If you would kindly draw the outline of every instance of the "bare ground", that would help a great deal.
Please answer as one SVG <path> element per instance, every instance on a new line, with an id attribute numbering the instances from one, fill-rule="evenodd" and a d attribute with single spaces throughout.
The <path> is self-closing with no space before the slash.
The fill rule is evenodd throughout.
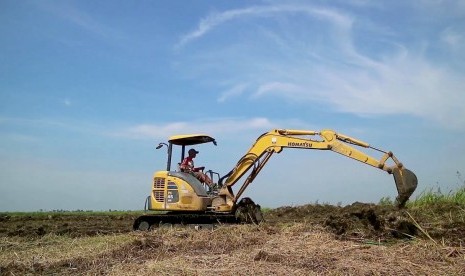
<path id="1" fill-rule="evenodd" d="M 104 275 L 126 275 L 156 273 L 164 275 L 315 275 L 465 275 L 465 206 L 433 206 L 400 210 L 387 206 L 356 203 L 349 206 L 341 207 L 329 205 L 310 205 L 277 208 L 264 214 L 266 221 L 260 225 L 245 225 L 221 226 L 213 230 L 199 230 L 184 228 L 164 228 L 144 233 L 130 231 L 135 215 L 117 215 L 81 216 L 59 215 L 34 217 L 0 215 L 0 275 L 45 274 Z"/>

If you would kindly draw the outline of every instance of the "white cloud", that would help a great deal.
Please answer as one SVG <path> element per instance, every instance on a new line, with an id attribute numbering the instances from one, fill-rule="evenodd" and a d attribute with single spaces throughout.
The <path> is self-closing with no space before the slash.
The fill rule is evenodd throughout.
<path id="1" fill-rule="evenodd" d="M 181 37 L 177 45 L 177 48 L 181 47 L 190 42 L 203 36 L 215 28 L 229 21 L 245 17 L 270 17 L 277 14 L 284 13 L 303 13 L 325 20 L 330 21 L 331 23 L 343 28 L 349 28 L 352 23 L 352 19 L 331 9 L 322 8 L 318 8 L 310 6 L 290 5 L 278 5 L 272 6 L 257 6 L 241 9 L 231 10 L 219 13 L 210 14 L 207 18 L 202 19 L 195 30 Z"/>
<path id="2" fill-rule="evenodd" d="M 235 97 L 242 95 L 247 88 L 248 86 L 248 84 L 241 84 L 243 83 L 235 85 L 233 87 L 227 90 L 220 94 L 219 99 L 218 97 L 218 102 L 225 102 L 227 99 Z"/>
<path id="3" fill-rule="evenodd" d="M 136 210 L 143 206 L 143 200 L 146 195 L 147 187 L 143 183 L 149 178 L 139 172 L 135 172 L 128 169 L 119 171 L 100 171 L 91 169 L 81 170 L 70 165 L 69 160 L 49 159 L 39 158 L 35 156 L 23 157 L 14 156 L 6 159 L 0 159 L 0 207 L 1 211 L 36 211 L 40 209 L 49 210 L 59 209 L 70 210 L 84 209 L 89 210 L 103 210 L 114 209 L 123 210 L 132 209 Z M 111 197 L 105 196 L 111 193 L 115 193 Z"/>
<path id="4" fill-rule="evenodd" d="M 252 97 L 258 97 L 271 94 L 281 95 L 292 99 L 296 99 L 296 96 L 298 96 L 304 92 L 301 87 L 295 84 L 290 83 L 274 82 L 270 82 L 272 83 L 268 83 L 262 84 L 260 85 L 255 93 L 253 93 Z"/>
<path id="5" fill-rule="evenodd" d="M 38 2 L 37 4 L 43 9 L 54 15 L 59 17 L 68 22 L 98 36 L 105 38 L 114 38 L 121 39 L 125 37 L 120 31 L 114 28 L 108 26 L 95 19 L 92 15 L 81 10 L 69 3 L 65 2 L 58 2 L 51 4 L 44 2 Z"/>
<path id="6" fill-rule="evenodd" d="M 288 87 L 309 87 L 305 90 L 300 89 L 299 100 L 314 101 L 323 101 L 340 111 L 363 115 L 407 114 L 427 119 L 431 119 L 445 126 L 460 128 L 465 128 L 465 111 L 462 107 L 464 99 L 460 75 L 449 70 L 432 64 L 423 57 L 407 54 L 397 58 L 393 57 L 389 59 L 372 66 L 360 62 L 356 68 L 349 68 L 331 67 L 317 72 L 307 86 L 305 80 L 296 81 L 294 85 L 288 83 Z M 284 93 L 274 93 L 278 96 L 295 100 L 295 94 L 289 92 L 287 87 L 279 88 Z M 266 95 L 259 89 L 256 95 Z M 311 88 L 316 83 L 318 89 Z"/>
<path id="7" fill-rule="evenodd" d="M 103 125 L 78 124 L 64 121 L 42 120 L 0 117 L 0 125 L 11 126 L 25 126 L 30 128 L 47 129 L 52 128 L 55 130 L 60 129 L 64 131 L 78 132 L 84 134 L 104 136 L 113 136 L 134 139 L 151 139 L 156 138 L 165 139 L 172 135 L 203 133 L 209 134 L 214 136 L 229 135 L 241 135 L 251 132 L 255 134 L 279 127 L 307 127 L 306 123 L 295 119 L 279 120 L 274 121 L 264 117 L 240 118 L 221 118 L 209 120 L 185 121 L 161 123 L 159 124 L 135 124 L 131 126 L 123 127 L 119 127 Z M 40 137 L 22 135 L 21 133 L 0 133 L 2 137 L 10 140 L 25 141 L 36 141 Z"/>
<path id="8" fill-rule="evenodd" d="M 23 142 L 29 143 L 34 142 L 38 142 L 40 139 L 38 137 L 30 135 L 27 135 L 19 133 L 1 133 L 0 135 L 0 139 L 4 141 L 2 142 L 9 141 L 13 141 L 22 143 Z M 1 153 L 1 149 L 0 151 Z"/>
<path id="9" fill-rule="evenodd" d="M 450 48 L 450 49 L 455 50 L 464 49 L 465 43 L 465 32 L 463 31 L 460 32 L 451 27 L 447 27 L 441 34 L 441 41 L 442 41 L 447 44 Z"/>
<path id="10" fill-rule="evenodd" d="M 36 126 L 55 127 L 55 128 L 64 127 L 62 128 L 69 126 L 69 125 L 63 122 L 54 120 L 40 119 L 26 119 L 22 118 L 6 117 L 0 117 L 0 124 L 11 125 L 29 125 Z"/>
<path id="11" fill-rule="evenodd" d="M 8 117 L 0 117 L 0 125 L 4 125 L 6 129 L 13 127 L 14 128 L 20 126 L 21 128 L 35 130 L 40 129 L 58 131 L 67 131 L 79 133 L 90 133 L 94 135 L 102 135 L 105 131 L 103 126 L 95 123 L 92 124 L 75 121 L 64 120 L 50 119 L 31 119 Z M 20 132 L 14 135 L 10 137 L 20 137 Z M 37 139 L 40 135 L 38 134 L 34 134 L 38 136 L 33 138 Z M 46 131 L 43 134 L 47 134 L 52 132 Z M 27 139 L 21 139 L 24 141 Z M 31 140 L 33 137 L 31 135 Z M 3 133 L 7 133 L 6 131 Z"/>
<path id="12" fill-rule="evenodd" d="M 431 45 L 438 41 L 428 41 L 425 35 L 425 41 L 412 42 L 401 37 L 400 30 L 377 27 L 376 17 L 369 21 L 370 26 L 363 26 L 366 21 L 355 21 L 356 17 L 328 8 L 318 8 L 311 6 L 278 6 L 260 6 L 226 11 L 208 16 L 199 23 L 197 29 L 181 38 L 179 45 L 185 45 L 194 39 L 198 40 L 211 31 L 225 23 L 240 18 L 259 18 L 261 26 L 279 21 L 273 19 L 293 16 L 298 13 L 307 17 L 308 22 L 301 18 L 307 25 L 300 26 L 283 24 L 278 28 L 259 27 L 253 32 L 258 38 L 253 42 L 238 39 L 237 43 L 243 49 L 250 52 L 229 53 L 209 51 L 204 58 L 210 62 L 221 61 L 221 66 L 216 67 L 235 68 L 234 77 L 239 84 L 220 95 L 219 101 L 224 101 L 233 96 L 245 95 L 245 90 L 241 83 L 249 83 L 248 88 L 256 86 L 256 91 L 250 90 L 252 100 L 262 97 L 272 96 L 303 104 L 324 103 L 335 110 L 363 116 L 368 115 L 381 115 L 404 114 L 432 121 L 445 127 L 465 129 L 465 110 L 461 106 L 465 99 L 461 85 L 464 73 L 453 69 L 453 67 L 431 55 Z M 440 34 L 441 40 L 451 48 L 463 49 L 464 35 L 453 28 L 449 28 Z M 272 48 L 274 56 L 260 53 Z M 363 48 L 370 43 L 374 44 L 373 48 Z M 249 63 L 248 58 L 253 55 L 253 62 Z M 202 64 L 202 60 L 197 60 L 195 65 Z M 369 35 L 363 32 L 370 29 Z M 316 34 L 315 29 L 322 29 Z"/>
<path id="13" fill-rule="evenodd" d="M 266 118 L 257 117 L 248 119 L 228 118 L 209 121 L 183 122 L 175 122 L 164 124 L 142 124 L 129 127 L 115 133 L 114 135 L 138 139 L 148 139 L 159 138 L 164 139 L 172 135 L 192 133 L 207 133 L 215 136 L 234 133 L 238 133 L 251 130 L 263 131 L 275 127 L 275 124 Z"/>

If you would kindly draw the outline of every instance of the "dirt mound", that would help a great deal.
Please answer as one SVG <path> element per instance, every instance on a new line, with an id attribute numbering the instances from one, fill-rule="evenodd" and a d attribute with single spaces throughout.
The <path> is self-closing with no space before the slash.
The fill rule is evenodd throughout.
<path id="1" fill-rule="evenodd" d="M 451 244 L 463 244 L 465 240 L 465 206 L 450 204 L 431 205 L 414 207 L 409 209 L 399 209 L 393 206 L 370 204 L 357 202 L 347 206 L 339 206 L 314 204 L 292 207 L 282 207 L 269 211 L 264 218 L 270 223 L 286 223 L 298 221 L 305 221 L 314 225 L 318 225 L 333 233 L 339 239 L 344 239 L 383 242 L 393 241 L 397 239 L 409 239 L 416 237 L 444 240 Z"/>
<path id="2" fill-rule="evenodd" d="M 299 206 L 286 206 L 270 210 L 264 213 L 265 225 L 283 224 L 297 222 L 303 222 L 333 234 L 339 240 L 356 240 L 368 242 L 394 242 L 399 239 L 409 239 L 413 237 L 418 237 L 444 241 L 451 245 L 465 244 L 465 206 L 453 204 L 445 204 L 418 206 L 400 210 L 393 206 L 370 204 L 357 202 L 347 206 L 337 206 L 325 204 L 311 204 Z M 132 224 L 139 214 L 90 214 L 47 214 L 30 216 L 26 215 L 0 214 L 0 237 L 24 237 L 39 238 L 45 235 L 50 234 L 72 237 L 87 237 L 132 232 Z"/>
<path id="3" fill-rule="evenodd" d="M 368 240 L 368 239 L 385 242 L 393 238 L 410 238 L 415 237 L 418 233 L 418 229 L 402 211 L 396 210 L 389 210 L 378 208 L 375 205 L 356 203 L 349 206 L 342 208 L 340 213 L 336 215 L 330 215 L 326 220 L 324 224 L 334 233 L 340 238 Z"/>
<path id="4" fill-rule="evenodd" d="M 74 214 L 58 213 L 56 214 L 18 215 L 0 214 L 0 237 L 18 236 L 21 237 L 40 237 L 49 234 L 63 235 L 75 237 L 102 235 L 120 233 L 126 233 L 132 231 L 132 226 L 133 222 L 137 216 L 132 214 L 125 215 L 99 214 Z"/>
<path id="5" fill-rule="evenodd" d="M 0 275 L 131 275 L 140 274 L 183 275 L 310 275 L 318 274 L 333 275 L 353 274 L 358 275 L 440 275 L 445 273 L 449 275 L 464 275 L 463 261 L 465 254 L 465 206 L 450 204 L 420 206 L 401 210 L 394 207 L 356 202 L 347 206 L 313 204 L 273 209 L 264 213 L 265 222 L 258 225 L 221 225 L 216 228 L 198 230 L 186 227 L 168 227 L 146 232 L 132 231 L 131 226 L 137 215 L 83 214 L 78 215 L 60 214 L 33 216 L 7 214 L 0 216 Z"/>
<path id="6" fill-rule="evenodd" d="M 14 237 L 4 241 L 12 247 L 4 248 L 0 260 L 0 275 L 133 275 L 150 274 L 173 275 L 344 275 L 440 275 L 445 273 L 449 275 L 464 275 L 463 260 L 465 252 L 462 247 L 445 247 L 421 240 L 382 246 L 335 239 L 333 234 L 307 222 L 296 222 L 280 224 L 244 225 L 221 226 L 213 230 L 196 230 L 192 228 L 159 228 L 155 231 L 141 232 L 132 232 L 127 234 L 74 238 L 49 235 L 36 239 Z"/>

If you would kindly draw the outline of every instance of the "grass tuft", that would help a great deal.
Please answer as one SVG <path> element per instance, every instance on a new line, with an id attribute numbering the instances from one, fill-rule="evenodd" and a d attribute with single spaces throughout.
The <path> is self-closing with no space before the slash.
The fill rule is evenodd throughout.
<path id="1" fill-rule="evenodd" d="M 407 201 L 407 207 L 418 207 L 432 205 L 465 205 L 465 182 L 462 177 L 459 171 L 457 171 L 457 177 L 460 182 L 463 185 L 456 190 L 452 190 L 445 194 L 444 194 L 439 187 L 435 188 L 431 188 L 427 189 L 422 192 L 415 199 Z M 384 206 L 388 206 L 396 204 L 390 197 L 384 197 L 380 199 L 378 204 Z"/>
<path id="2" fill-rule="evenodd" d="M 464 186 L 455 191 L 450 191 L 446 194 L 441 192 L 440 188 L 437 188 L 436 191 L 432 188 L 428 190 L 423 191 L 414 201 L 409 202 L 409 206 L 420 206 L 431 205 L 450 204 L 465 205 L 465 186 Z"/>

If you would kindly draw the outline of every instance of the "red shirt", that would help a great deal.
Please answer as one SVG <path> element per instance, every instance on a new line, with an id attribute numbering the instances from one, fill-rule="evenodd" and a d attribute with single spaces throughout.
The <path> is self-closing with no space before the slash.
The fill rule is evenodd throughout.
<path id="1" fill-rule="evenodd" d="M 188 156 L 189 157 L 184 158 L 180 166 L 182 171 L 186 171 L 187 172 L 192 171 L 196 171 L 194 167 L 194 163 L 193 158 Z"/>

